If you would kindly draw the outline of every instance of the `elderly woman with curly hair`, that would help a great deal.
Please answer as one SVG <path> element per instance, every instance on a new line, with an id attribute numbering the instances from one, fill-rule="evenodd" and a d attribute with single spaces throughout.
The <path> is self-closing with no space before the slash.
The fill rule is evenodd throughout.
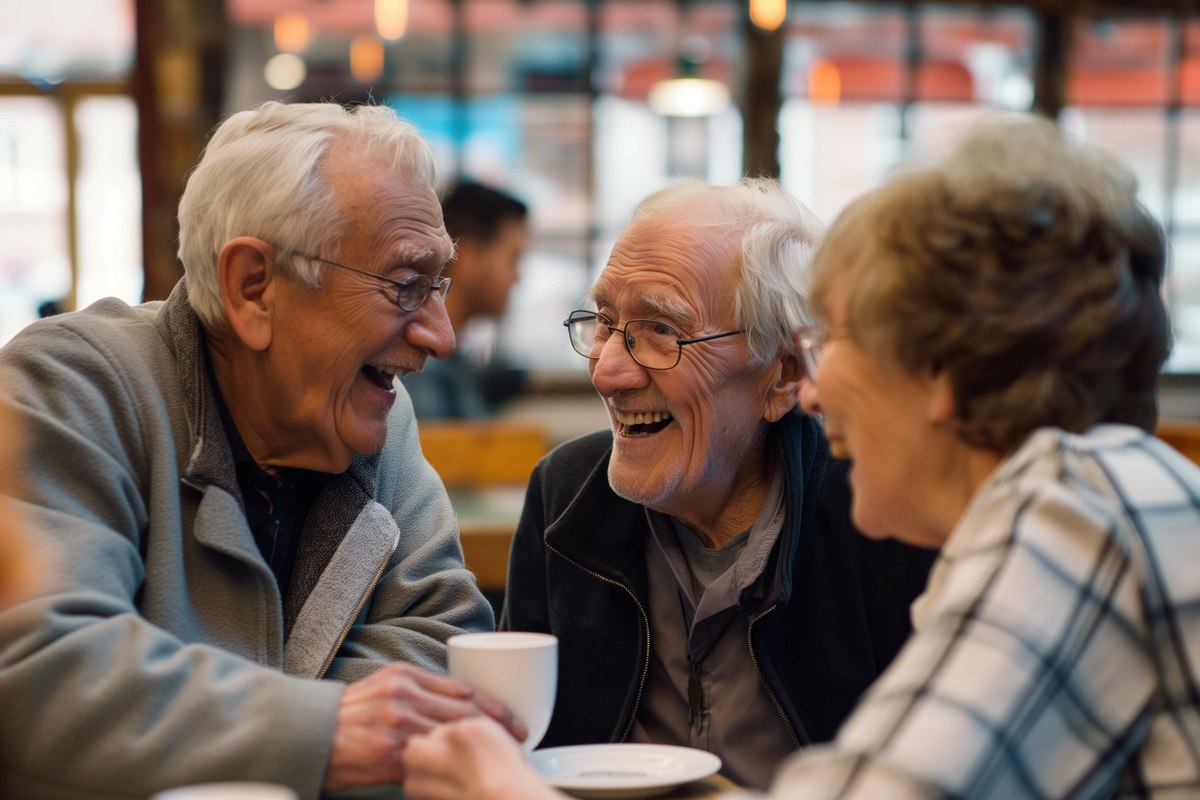
<path id="1" fill-rule="evenodd" d="M 1154 437 L 1157 377 L 1171 344 L 1160 288 L 1166 261 L 1162 231 L 1136 199 L 1134 179 L 1124 167 L 1099 152 L 1073 144 L 1046 120 L 1018 116 L 989 121 L 941 163 L 900 177 L 851 205 L 831 227 L 814 262 L 810 304 L 820 326 L 797 337 L 809 371 L 800 391 L 805 411 L 822 415 L 832 452 L 852 461 L 853 520 L 865 534 L 940 547 L 926 590 L 913 606 L 914 632 L 894 662 L 872 686 L 830 745 L 810 749 L 786 762 L 772 786 L 770 798 L 995 798 L 1196 797 L 1200 787 L 1200 470 Z M 496 751 L 513 748 L 491 729 L 470 721 L 413 742 L 407 754 L 411 798 L 549 797 L 527 766 Z"/>
<path id="2" fill-rule="evenodd" d="M 1136 199 L 1134 179 L 1124 167 L 1097 151 L 1073 144 L 1047 121 L 1020 118 L 995 122 L 973 134 L 942 165 L 902 177 L 849 207 L 831 229 L 816 260 L 810 301 L 821 331 L 802 336 L 810 377 L 800 392 L 806 411 L 822 414 L 832 450 L 853 461 L 854 519 L 862 531 L 941 548 L 925 592 L 913 606 L 914 635 L 840 731 L 834 748 L 790 764 L 776 780 L 781 797 L 1102 797 L 1195 796 L 1200 786 L 1200 470 L 1154 437 L 1157 377 L 1170 348 L 1169 327 L 1160 292 L 1166 260 L 1162 231 Z"/>

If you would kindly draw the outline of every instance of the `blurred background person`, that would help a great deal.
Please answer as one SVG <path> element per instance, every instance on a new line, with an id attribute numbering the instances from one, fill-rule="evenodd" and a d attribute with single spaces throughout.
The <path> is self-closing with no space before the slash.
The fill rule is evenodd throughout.
<path id="1" fill-rule="evenodd" d="M 419 418 L 478 418 L 492 415 L 504 402 L 518 395 L 524 383 L 524 373 L 494 355 L 495 325 L 507 308 L 510 291 L 519 278 L 519 262 L 528 242 L 527 205 L 510 194 L 473 181 L 459 181 L 446 192 L 441 201 L 444 223 L 455 245 L 455 254 L 445 272 L 454 282 L 454 291 L 446 296 L 446 309 L 458 342 L 454 353 L 444 360 L 429 359 L 423 372 L 407 376 L 403 381 Z"/>
<path id="2" fill-rule="evenodd" d="M 1137 199 L 1132 173 L 1105 154 L 1076 146 L 1046 120 L 1025 116 L 982 126 L 943 164 L 899 178 L 851 205 L 832 226 L 814 263 L 811 303 L 818 325 L 798 338 L 808 369 L 800 396 L 806 411 L 823 416 L 831 450 L 852 461 L 853 521 L 871 538 L 891 537 L 942 548 L 926 589 L 913 608 L 914 634 L 828 746 L 814 748 L 788 761 L 770 790 L 775 800 L 834 798 L 1191 797 L 1200 792 L 1200 570 L 1200 469 L 1151 435 L 1157 416 L 1155 382 L 1172 344 L 1161 289 L 1166 263 L 1163 231 Z M 418 800 L 556 797 L 524 762 L 515 744 L 496 727 L 467 720 L 409 742 L 407 796 Z"/>

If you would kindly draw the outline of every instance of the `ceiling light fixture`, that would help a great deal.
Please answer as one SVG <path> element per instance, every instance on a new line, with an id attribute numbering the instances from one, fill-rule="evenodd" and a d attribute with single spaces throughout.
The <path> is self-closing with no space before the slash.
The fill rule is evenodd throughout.
<path id="1" fill-rule="evenodd" d="M 652 110 L 663 116 L 674 117 L 707 117 L 723 112 L 730 105 L 731 97 L 728 87 L 721 81 L 699 77 L 696 61 L 683 55 L 679 60 L 676 77 L 658 82 L 651 87 L 648 97 L 648 102 Z"/>

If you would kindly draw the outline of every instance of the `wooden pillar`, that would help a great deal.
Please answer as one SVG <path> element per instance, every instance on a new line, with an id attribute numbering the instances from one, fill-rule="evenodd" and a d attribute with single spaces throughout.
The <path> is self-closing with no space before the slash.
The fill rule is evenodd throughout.
<path id="1" fill-rule="evenodd" d="M 778 121 L 782 103 L 781 80 L 786 22 L 774 31 L 763 31 L 750 23 L 748 13 L 743 13 L 743 23 L 746 70 L 741 102 L 744 128 L 744 157 L 743 170 L 746 175 L 778 178 L 780 174 Z"/>
<path id="2" fill-rule="evenodd" d="M 1071 3 L 1050 4 L 1036 10 L 1037 36 L 1034 69 L 1034 94 L 1032 110 L 1056 122 L 1066 102 L 1066 75 L 1073 35 L 1072 28 L 1075 18 Z"/>
<path id="3" fill-rule="evenodd" d="M 133 89 L 139 117 L 138 146 L 142 182 L 143 258 L 145 280 L 143 299 L 165 299 L 183 272 L 174 255 L 177 238 L 176 210 L 186 177 L 201 153 L 206 136 L 218 120 L 224 77 L 224 13 L 222 0 L 136 0 L 137 39 Z"/>

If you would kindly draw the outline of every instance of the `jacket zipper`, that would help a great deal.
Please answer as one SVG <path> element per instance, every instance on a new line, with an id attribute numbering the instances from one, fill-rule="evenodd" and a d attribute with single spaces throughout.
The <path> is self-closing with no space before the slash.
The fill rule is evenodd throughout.
<path id="1" fill-rule="evenodd" d="M 336 643 L 316 677 L 317 681 L 323 679 L 362 610 L 392 558 L 398 545 L 399 539 L 399 532 L 397 532 L 391 552 L 387 558 L 381 563 L 356 606 L 348 622 L 344 627 Z"/>
<path id="2" fill-rule="evenodd" d="M 583 566 L 565 555 L 551 545 L 547 544 L 547 548 L 563 559 L 592 576 L 603 582 L 619 587 L 629 595 L 637 607 L 642 617 L 644 634 L 644 656 L 641 675 L 636 693 L 635 700 L 629 720 L 619 740 L 626 743 L 630 735 L 636 719 L 648 672 L 650 648 L 650 626 L 647 612 L 632 590 L 626 585 L 618 581 L 611 579 Z"/>
<path id="3" fill-rule="evenodd" d="M 793 724 L 786 714 L 774 691 L 762 672 L 754 650 L 752 637 L 754 625 L 766 616 L 778 608 L 777 604 L 771 606 L 753 618 L 748 625 L 747 642 L 750 657 L 761 682 L 770 700 L 786 727 L 794 747 L 798 751 L 803 749 L 803 745 L 797 733 Z"/>

